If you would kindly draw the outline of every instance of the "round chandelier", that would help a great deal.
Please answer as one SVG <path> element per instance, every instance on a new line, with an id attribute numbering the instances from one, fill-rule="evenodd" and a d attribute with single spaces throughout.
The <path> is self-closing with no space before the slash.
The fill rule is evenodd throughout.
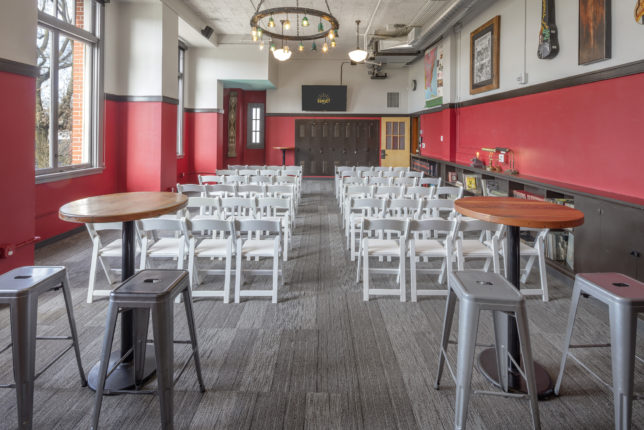
<path id="1" fill-rule="evenodd" d="M 327 0 L 323 0 L 327 10 L 316 9 L 300 7 L 297 0 L 295 6 L 287 6 L 261 9 L 265 0 L 261 0 L 258 4 L 255 12 L 250 21 L 252 40 L 258 42 L 260 51 L 265 48 L 265 38 L 270 42 L 270 48 L 275 58 L 280 61 L 285 61 L 291 58 L 292 52 L 289 46 L 289 42 L 297 44 L 297 50 L 301 52 L 305 50 L 304 41 L 312 41 L 311 50 L 318 51 L 316 41 L 323 42 L 320 50 L 324 53 L 328 52 L 329 46 L 334 49 L 338 36 L 339 22 L 332 14 Z M 275 41 L 281 41 L 281 47 L 277 49 Z M 317 26 L 314 24 L 317 18 Z M 290 22 L 294 19 L 294 25 Z"/>

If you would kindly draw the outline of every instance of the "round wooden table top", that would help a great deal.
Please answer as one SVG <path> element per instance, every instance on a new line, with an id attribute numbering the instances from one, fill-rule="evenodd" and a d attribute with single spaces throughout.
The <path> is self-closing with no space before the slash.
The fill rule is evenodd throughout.
<path id="1" fill-rule="evenodd" d="M 546 202 L 521 199 L 509 197 L 467 197 L 454 201 L 454 208 L 463 215 L 489 222 L 511 226 L 534 228 L 543 228 L 558 229 L 582 225 L 584 221 L 584 215 L 581 211 L 562 205 Z"/>
<path id="2" fill-rule="evenodd" d="M 83 223 L 124 222 L 153 217 L 179 210 L 187 205 L 188 197 L 182 194 L 167 192 L 128 192 L 95 196 L 77 200 L 63 205 L 59 211 L 59 218 L 65 221 Z"/>
<path id="3" fill-rule="evenodd" d="M 295 149 L 294 147 L 274 147 L 274 149 L 278 150 L 282 150 Z"/>

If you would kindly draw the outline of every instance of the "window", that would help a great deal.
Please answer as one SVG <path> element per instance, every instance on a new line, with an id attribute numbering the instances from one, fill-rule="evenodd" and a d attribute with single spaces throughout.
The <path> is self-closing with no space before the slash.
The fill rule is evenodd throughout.
<path id="1" fill-rule="evenodd" d="M 38 0 L 37 52 L 39 72 L 36 83 L 35 154 L 35 166 L 38 183 L 77 175 L 79 170 L 92 173 L 91 168 L 100 166 L 102 162 L 102 102 L 101 51 L 102 41 L 100 34 L 103 27 L 102 16 L 103 6 L 92 0 Z"/>
<path id="2" fill-rule="evenodd" d="M 184 122 L 184 80 L 185 60 L 186 46 L 181 42 L 179 42 L 178 57 L 178 97 L 177 120 L 177 156 L 184 156 L 183 134 Z"/>
<path id="3" fill-rule="evenodd" d="M 248 121 L 247 134 L 247 148 L 252 149 L 264 149 L 264 103 L 249 103 L 248 108 L 247 123 Z"/>
<path id="4" fill-rule="evenodd" d="M 391 150 L 405 150 L 405 136 L 406 138 L 405 121 L 386 121 L 386 149 Z"/>

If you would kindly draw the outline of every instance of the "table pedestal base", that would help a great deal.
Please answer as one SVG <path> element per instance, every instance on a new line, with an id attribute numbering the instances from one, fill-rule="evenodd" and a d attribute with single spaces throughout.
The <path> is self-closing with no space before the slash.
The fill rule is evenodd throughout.
<path id="1" fill-rule="evenodd" d="M 478 364 L 479 370 L 486 378 L 500 389 L 501 385 L 498 381 L 498 377 L 496 357 L 496 352 L 494 348 L 489 348 L 482 351 L 479 356 L 479 360 Z M 549 375 L 543 367 L 534 361 L 535 371 L 535 375 L 538 397 L 539 400 L 544 400 L 554 395 L 552 381 Z M 527 388 L 523 378 L 517 375 L 520 382 L 519 390 L 510 387 L 509 391 L 527 393 Z"/>
<path id="2" fill-rule="evenodd" d="M 105 381 L 104 395 L 117 394 L 119 390 L 127 390 L 134 389 L 135 385 L 134 368 L 134 361 L 129 361 L 120 364 Z M 156 370 L 155 353 L 153 345 L 147 345 L 146 349 L 144 370 L 142 378 L 142 385 L 150 379 L 154 374 Z M 88 386 L 95 391 L 98 384 L 100 368 L 100 360 L 90 371 L 88 375 Z M 108 368 L 108 372 L 121 357 L 121 351 L 114 351 L 110 356 Z M 112 393 L 111 391 L 117 391 Z"/>

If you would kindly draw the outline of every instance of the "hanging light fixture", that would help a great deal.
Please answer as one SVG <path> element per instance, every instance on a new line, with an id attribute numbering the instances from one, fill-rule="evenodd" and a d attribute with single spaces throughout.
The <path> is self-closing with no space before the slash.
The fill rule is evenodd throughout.
<path id="1" fill-rule="evenodd" d="M 275 27 L 275 23 L 273 18 L 271 15 L 268 22 L 268 27 L 273 28 Z"/>
<path id="2" fill-rule="evenodd" d="M 251 35 L 254 37 L 257 37 L 257 27 L 252 27 L 251 31 Z"/>
<path id="3" fill-rule="evenodd" d="M 273 43 L 275 42 L 271 42 L 270 47 L 271 52 L 275 52 L 276 48 L 275 44 Z"/>
<path id="4" fill-rule="evenodd" d="M 302 41 L 301 40 L 298 47 L 298 51 L 302 52 L 303 50 L 304 52 L 304 46 Z"/>
<path id="5" fill-rule="evenodd" d="M 328 51 L 328 45 L 326 41 L 326 38 L 322 47 L 322 52 L 325 53 Z"/>
<path id="6" fill-rule="evenodd" d="M 302 21 L 301 23 L 303 27 L 308 27 L 309 25 L 309 21 L 306 15 L 304 15 L 303 19 L 302 17 Z"/>
<path id="7" fill-rule="evenodd" d="M 330 45 L 331 45 L 332 48 L 335 48 L 336 47 L 336 43 L 335 39 L 333 40 L 332 40 Z"/>
<path id="8" fill-rule="evenodd" d="M 263 34 L 263 29 L 262 31 L 261 27 L 257 27 L 257 37 L 261 39 Z M 337 35 L 336 36 L 337 38 Z"/>
<path id="9" fill-rule="evenodd" d="M 336 28 L 334 31 L 334 37 L 337 38 L 339 37 L 338 32 L 338 31 Z"/>
<path id="10" fill-rule="evenodd" d="M 291 58 L 292 53 L 289 48 L 288 45 L 284 45 L 284 39 L 282 39 L 282 48 L 274 50 L 273 52 L 274 58 L 278 59 L 277 60 L 282 62 L 287 60 Z M 282 35 L 283 35 L 285 24 L 284 20 L 281 21 L 282 27 Z"/>
<path id="11" fill-rule="evenodd" d="M 315 41 L 312 43 L 312 51 L 317 51 L 317 47 Z"/>
<path id="12" fill-rule="evenodd" d="M 290 21 L 288 18 L 288 13 L 287 16 L 286 20 L 283 21 L 283 27 L 285 30 L 289 30 L 291 26 Z"/>
<path id="13" fill-rule="evenodd" d="M 325 31 L 324 30 L 324 26 L 320 19 L 318 27 L 318 31 L 321 32 Z"/>
<path id="14" fill-rule="evenodd" d="M 356 28 L 357 26 L 356 35 L 356 41 L 357 41 L 355 50 L 349 52 L 348 54 L 351 60 L 358 63 L 365 61 L 368 55 L 367 51 L 360 49 L 359 40 L 359 28 L 360 20 L 356 20 Z"/>
<path id="15" fill-rule="evenodd" d="M 329 39 L 332 40 L 335 38 L 335 34 L 333 29 L 331 29 L 328 34 Z"/>

